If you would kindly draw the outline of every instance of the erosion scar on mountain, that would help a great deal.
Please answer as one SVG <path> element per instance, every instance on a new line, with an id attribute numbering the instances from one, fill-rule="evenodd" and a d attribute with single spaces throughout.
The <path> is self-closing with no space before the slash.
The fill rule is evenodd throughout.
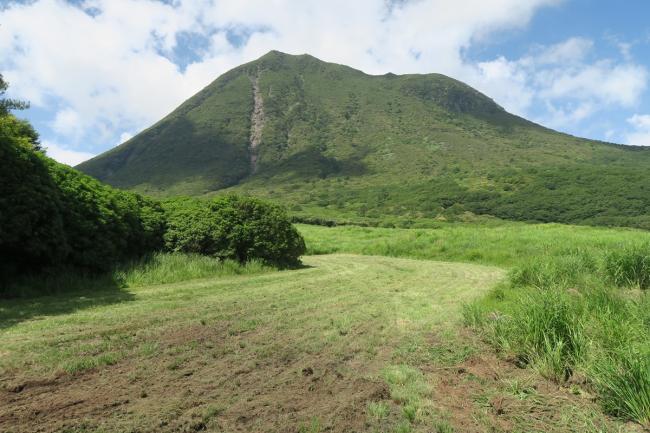
<path id="1" fill-rule="evenodd" d="M 258 147 L 261 141 L 264 122 L 264 113 L 263 100 L 259 86 L 259 71 L 254 80 L 251 76 L 251 80 L 253 88 L 254 107 L 251 116 L 251 125 L 249 151 L 250 155 L 251 174 L 253 174 L 257 171 L 258 155 Z"/>

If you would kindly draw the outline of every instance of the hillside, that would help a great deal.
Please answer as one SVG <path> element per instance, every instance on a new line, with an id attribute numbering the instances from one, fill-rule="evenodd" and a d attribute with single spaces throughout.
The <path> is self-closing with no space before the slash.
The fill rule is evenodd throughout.
<path id="1" fill-rule="evenodd" d="M 259 59 L 227 72 L 156 124 L 116 148 L 78 166 L 83 171 L 111 185 L 157 195 L 205 195 L 228 189 L 285 202 L 296 215 L 369 219 L 394 215 L 404 219 L 441 218 L 452 219 L 467 212 L 518 220 L 650 227 L 650 195 L 644 186 L 650 176 L 650 150 L 580 139 L 553 131 L 506 112 L 485 95 L 460 82 L 439 74 L 372 76 L 345 66 L 326 63 L 308 55 L 294 56 L 272 51 Z"/>

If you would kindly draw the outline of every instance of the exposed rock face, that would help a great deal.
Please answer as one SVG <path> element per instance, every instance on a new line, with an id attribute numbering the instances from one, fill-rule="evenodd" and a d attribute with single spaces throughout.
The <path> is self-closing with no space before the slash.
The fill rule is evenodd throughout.
<path id="1" fill-rule="evenodd" d="M 257 171 L 258 159 L 258 148 L 262 138 L 262 132 L 264 125 L 264 111 L 263 100 L 259 86 L 259 71 L 255 79 L 251 78 L 253 89 L 254 107 L 251 116 L 251 125 L 249 149 L 250 153 L 250 162 L 251 174 L 253 174 Z"/>

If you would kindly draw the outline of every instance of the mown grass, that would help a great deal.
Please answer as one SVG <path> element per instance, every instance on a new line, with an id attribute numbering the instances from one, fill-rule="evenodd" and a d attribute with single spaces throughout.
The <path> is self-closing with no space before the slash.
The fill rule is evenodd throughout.
<path id="1" fill-rule="evenodd" d="M 438 411 L 425 370 L 429 365 L 455 366 L 476 354 L 476 347 L 458 343 L 432 344 L 427 338 L 449 321 L 449 335 L 455 334 L 454 319 L 459 303 L 469 302 L 482 292 L 488 295 L 465 307 L 465 321 L 503 354 L 580 393 L 596 394 L 606 413 L 648 425 L 650 381 L 650 351 L 647 336 L 650 329 L 650 297 L 643 285 L 649 234 L 642 231 L 549 225 L 504 224 L 462 225 L 441 223 L 437 229 L 417 230 L 299 226 L 312 253 L 343 252 L 486 263 L 509 268 L 508 281 L 487 292 L 499 271 L 468 265 L 357 256 L 315 256 L 305 258 L 310 268 L 288 272 L 273 272 L 255 262 L 245 266 L 198 257 L 162 254 L 114 272 L 109 278 L 118 288 L 0 302 L 1 351 L 0 374 L 4 382 L 59 372 L 72 373 L 104 368 L 131 358 L 137 365 L 163 364 L 158 377 L 181 374 L 190 365 L 210 365 L 222 357 L 237 365 L 296 362 L 295 369 L 300 373 L 306 358 L 327 350 L 336 360 L 353 354 L 368 371 L 355 371 L 352 377 L 374 375 L 389 384 L 391 400 L 363 402 L 369 425 L 380 431 L 454 431 L 445 414 Z M 225 328 L 216 341 L 205 347 L 197 341 L 174 346 L 163 344 L 162 335 L 192 326 Z M 598 417 L 571 406 L 565 423 L 555 431 L 587 431 L 587 424 L 601 425 Z M 302 421 L 305 431 L 330 427 L 331 419 L 312 413 Z M 511 394 L 526 401 L 532 391 L 520 384 L 510 383 Z M 233 401 L 211 401 L 227 412 Z M 372 363 L 389 348 L 390 357 L 379 364 Z M 178 401 L 174 413 L 183 412 Z M 219 347 L 225 337 L 229 347 Z"/>
<path id="2" fill-rule="evenodd" d="M 12 326 L 17 323 L 35 317 L 69 313 L 82 309 L 116 304 L 132 300 L 136 297 L 130 289 L 144 286 L 175 283 L 204 278 L 220 278 L 238 275 L 253 275 L 275 271 L 276 269 L 254 260 L 243 264 L 230 260 L 221 261 L 214 258 L 198 255 L 175 253 L 156 253 L 139 260 L 123 265 L 109 273 L 98 275 L 86 275 L 73 271 L 60 271 L 51 275 L 25 276 L 3 291 L 0 300 L 0 329 Z"/>
<path id="3" fill-rule="evenodd" d="M 187 431 L 201 421 L 207 431 L 233 431 L 249 409 L 270 432 L 290 425 L 305 431 L 338 430 L 341 407 L 355 407 L 350 416 L 369 417 L 380 432 L 429 431 L 434 417 L 429 388 L 432 382 L 418 367 L 417 361 L 448 358 L 430 350 L 427 336 L 460 320 L 461 304 L 485 292 L 503 276 L 503 271 L 493 267 L 377 257 L 334 255 L 305 257 L 305 269 L 204 279 L 165 284 L 135 286 L 125 289 L 130 298 L 111 304 L 89 306 L 65 313 L 46 314 L 10 324 L 0 334 L 0 389 L 31 381 L 70 373 L 86 380 L 110 381 L 115 394 L 110 403 L 123 393 L 130 402 L 127 409 L 85 418 L 89 431 Z M 385 380 L 395 399 L 373 397 Z M 18 299 L 10 301 L 15 309 L 37 308 L 31 300 Z M 277 405 L 292 407 L 292 418 L 282 418 Z M 40 301 L 39 306 L 68 298 L 63 294 Z M 211 407 L 220 408 L 213 420 L 204 420 Z M 312 402 L 304 406 L 295 398 L 295 392 Z M 72 397 L 61 387 L 61 403 Z M 46 419 L 48 428 L 55 429 L 55 419 Z M 14 409 L 8 406 L 0 410 L 1 417 Z M 76 421 L 66 421 L 73 432 Z M 36 420 L 24 419 L 34 427 Z"/>

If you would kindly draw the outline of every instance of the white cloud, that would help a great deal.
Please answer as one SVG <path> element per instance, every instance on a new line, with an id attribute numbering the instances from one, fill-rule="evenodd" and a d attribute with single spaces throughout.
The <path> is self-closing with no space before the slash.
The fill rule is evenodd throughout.
<path id="1" fill-rule="evenodd" d="M 626 140 L 627 144 L 641 146 L 650 146 L 650 114 L 635 114 L 626 120 L 634 127 L 634 131 L 626 133 Z"/>
<path id="2" fill-rule="evenodd" d="M 75 132 L 77 131 L 81 121 L 79 114 L 75 110 L 67 108 L 56 113 L 55 119 L 52 123 L 53 130 L 63 135 L 71 136 L 76 135 Z"/>
<path id="3" fill-rule="evenodd" d="M 640 132 L 628 133 L 626 136 L 627 140 L 627 144 L 631 145 L 640 146 L 650 146 L 650 131 L 648 132 Z"/>
<path id="4" fill-rule="evenodd" d="M 72 166 L 74 166 L 95 156 L 96 155 L 88 152 L 78 151 L 67 149 L 55 143 L 43 139 L 42 146 L 46 151 L 46 154 L 59 162 Z"/>
<path id="5" fill-rule="evenodd" d="M 636 114 L 627 119 L 628 123 L 632 124 L 634 126 L 639 129 L 643 129 L 648 130 L 650 131 L 650 115 L 646 114 L 644 115 Z"/>
<path id="6" fill-rule="evenodd" d="M 541 119 L 557 125 L 581 121 L 606 105 L 633 107 L 646 87 L 647 70 L 628 59 L 622 65 L 604 60 L 587 61 L 593 53 L 593 41 L 575 37 L 551 47 L 535 47 L 528 56 L 518 59 L 498 58 L 476 64 L 462 56 L 466 49 L 496 30 L 523 28 L 540 8 L 559 4 L 564 0 L 410 0 L 404 1 L 370 0 L 261 0 L 178 0 L 170 3 L 151 0 L 85 0 L 80 8 L 61 0 L 39 0 L 28 3 L 17 3 L 0 12 L 0 68 L 12 84 L 11 93 L 41 107 L 67 107 L 53 115 L 52 128 L 63 139 L 76 143 L 99 143 L 102 148 L 117 141 L 121 131 L 138 131 L 153 123 L 228 69 L 275 49 L 294 54 L 309 53 L 325 60 L 349 65 L 371 73 L 446 73 L 481 89 L 507 109 L 526 116 L 534 105 L 554 107 Z M 171 61 L 178 36 L 186 32 L 201 34 L 208 42 L 199 59 L 183 68 Z M 232 34 L 239 34 L 239 42 L 233 43 Z"/>
<path id="7" fill-rule="evenodd" d="M 556 45 L 535 47 L 530 54 L 515 60 L 508 60 L 502 57 L 489 62 L 483 62 L 478 65 L 481 74 L 475 80 L 477 86 L 492 95 L 508 109 L 518 114 L 526 115 L 534 107 L 546 107 L 541 115 L 537 115 L 539 121 L 548 126 L 559 128 L 576 125 L 602 110 L 622 107 L 629 108 L 638 104 L 647 87 L 648 72 L 645 67 L 627 60 L 622 63 L 616 63 L 607 59 L 589 60 L 594 45 L 593 41 L 582 38 L 571 38 Z"/>
<path id="8" fill-rule="evenodd" d="M 592 40 L 578 37 L 574 37 L 560 43 L 547 47 L 541 46 L 537 48 L 534 59 L 529 57 L 528 60 L 536 64 L 545 64 L 556 65 L 560 64 L 567 65 L 572 65 L 584 61 L 588 54 L 592 51 L 594 44 Z"/>
<path id="9" fill-rule="evenodd" d="M 121 132 L 117 145 L 121 144 L 127 141 L 133 137 L 133 134 L 132 134 L 128 132 L 123 132 L 122 134 Z"/>

